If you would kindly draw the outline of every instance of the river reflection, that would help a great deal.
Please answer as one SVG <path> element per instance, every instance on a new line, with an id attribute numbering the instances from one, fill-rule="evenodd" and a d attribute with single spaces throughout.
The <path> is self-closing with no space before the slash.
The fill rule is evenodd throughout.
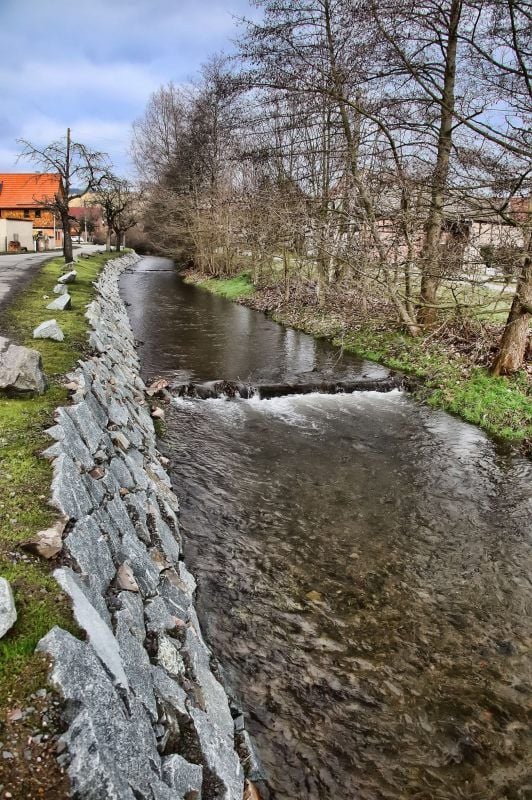
<path id="1" fill-rule="evenodd" d="M 499 452 L 481 432 L 444 414 L 426 410 L 399 393 L 334 396 L 311 395 L 260 401 L 176 401 L 168 412 L 164 447 L 173 460 L 172 478 L 181 502 L 187 561 L 199 582 L 198 607 L 208 640 L 221 659 L 248 712 L 248 722 L 277 800 L 317 798 L 519 800 L 532 797 L 531 700 L 532 584 L 530 536 L 532 470 L 530 463 Z M 146 296 L 140 275 L 123 277 L 123 291 L 130 302 L 135 333 L 146 342 L 142 351 L 145 373 L 187 374 L 187 378 L 244 377 L 231 370 L 230 352 L 256 378 L 273 379 L 317 367 L 311 339 L 280 329 L 267 344 L 263 340 L 272 323 L 256 313 L 247 324 L 247 343 L 240 347 L 227 321 L 236 307 L 222 300 L 211 307 L 204 293 L 173 282 L 154 291 L 162 274 L 150 276 L 150 297 L 163 295 L 166 318 L 153 333 L 140 319 Z M 318 355 L 318 369 L 368 370 L 372 367 L 353 360 L 347 367 L 331 347 Z M 218 318 L 223 345 L 212 351 Z M 202 326 L 206 303 L 210 309 L 208 322 Z"/>

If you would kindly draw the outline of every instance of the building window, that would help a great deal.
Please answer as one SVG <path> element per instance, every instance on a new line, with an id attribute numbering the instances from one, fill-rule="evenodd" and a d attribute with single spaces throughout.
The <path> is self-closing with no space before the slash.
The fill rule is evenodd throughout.
<path id="1" fill-rule="evenodd" d="M 24 219 L 29 219 L 30 217 L 30 210 L 28 209 L 24 209 L 23 213 Z"/>
<path id="2" fill-rule="evenodd" d="M 35 218 L 37 219 L 41 218 L 41 209 L 36 209 L 35 212 Z"/>

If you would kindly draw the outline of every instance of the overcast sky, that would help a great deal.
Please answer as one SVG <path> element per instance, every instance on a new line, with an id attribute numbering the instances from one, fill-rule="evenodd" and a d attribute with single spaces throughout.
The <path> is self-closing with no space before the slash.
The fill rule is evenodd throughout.
<path id="1" fill-rule="evenodd" d="M 43 145 L 64 134 L 69 124 L 76 140 L 109 153 L 118 171 L 125 173 L 131 169 L 127 152 L 132 121 L 141 114 L 151 93 L 162 83 L 187 81 L 211 54 L 222 51 L 231 53 L 237 33 L 235 17 L 256 15 L 248 0 L 81 0 L 0 0 L 0 171 L 32 171 L 31 163 L 16 160 L 19 148 L 16 139 L 22 137 Z"/>

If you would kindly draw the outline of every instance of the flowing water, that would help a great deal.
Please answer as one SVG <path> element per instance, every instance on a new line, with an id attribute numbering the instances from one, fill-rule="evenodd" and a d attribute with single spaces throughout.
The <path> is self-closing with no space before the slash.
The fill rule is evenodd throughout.
<path id="1" fill-rule="evenodd" d="M 532 661 L 532 560 L 531 556 L 532 464 L 507 453 L 473 427 L 422 406 L 398 391 L 386 394 L 312 395 L 263 400 L 175 400 L 168 412 L 163 448 L 172 459 L 172 477 L 180 502 L 187 563 L 198 579 L 198 608 L 207 638 L 244 703 L 247 720 L 275 800 L 402 800 L 520 800 L 532 798 Z M 166 259 L 145 258 L 121 282 L 140 349 L 146 379 L 159 374 L 180 382 L 226 378 L 253 382 L 385 375 L 383 368 L 343 355 L 332 346 L 279 326 L 257 313 L 183 284 Z"/>

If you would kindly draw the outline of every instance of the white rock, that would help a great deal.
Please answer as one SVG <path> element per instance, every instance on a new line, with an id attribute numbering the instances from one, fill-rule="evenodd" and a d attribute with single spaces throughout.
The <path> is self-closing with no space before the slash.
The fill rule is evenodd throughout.
<path id="1" fill-rule="evenodd" d="M 50 310 L 56 310 L 63 311 L 71 307 L 71 296 L 67 292 L 60 295 L 47 305 L 46 308 Z"/>
<path id="2" fill-rule="evenodd" d="M 57 295 L 59 295 L 64 294 L 68 292 L 68 288 L 66 285 L 62 284 L 56 284 L 53 289 L 53 293 Z"/>
<path id="3" fill-rule="evenodd" d="M 58 283 L 60 284 L 64 284 L 71 283 L 75 282 L 77 276 L 77 272 L 75 270 L 71 270 L 63 275 L 58 279 Z"/>
<path id="4" fill-rule="evenodd" d="M 64 341 L 64 335 L 56 320 L 52 319 L 42 322 L 33 332 L 33 338 L 52 339 L 56 341 Z"/>
<path id="5" fill-rule="evenodd" d="M 0 577 L 0 638 L 2 638 L 10 629 L 14 624 L 17 618 L 17 614 L 13 595 L 11 587 L 7 580 Z"/>
<path id="6" fill-rule="evenodd" d="M 152 418 L 159 419 L 164 419 L 165 417 L 165 413 L 163 409 L 159 407 L 156 407 L 152 412 L 151 414 Z"/>

